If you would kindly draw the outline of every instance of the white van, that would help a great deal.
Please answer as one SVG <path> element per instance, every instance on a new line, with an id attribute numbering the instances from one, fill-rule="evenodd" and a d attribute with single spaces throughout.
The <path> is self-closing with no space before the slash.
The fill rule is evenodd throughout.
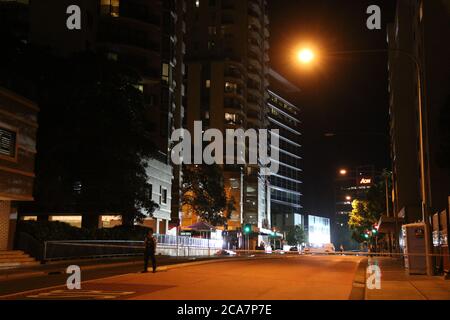
<path id="1" fill-rule="evenodd" d="M 320 254 L 335 253 L 335 248 L 333 244 L 331 243 L 327 243 L 329 244 L 324 244 L 320 246 L 309 246 L 304 249 L 304 253 L 315 253 Z"/>

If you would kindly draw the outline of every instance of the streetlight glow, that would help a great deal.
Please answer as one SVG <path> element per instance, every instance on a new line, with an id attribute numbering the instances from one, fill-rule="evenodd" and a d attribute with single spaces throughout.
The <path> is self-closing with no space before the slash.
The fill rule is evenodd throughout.
<path id="1" fill-rule="evenodd" d="M 298 59 L 301 63 L 306 64 L 307 64 L 311 63 L 315 56 L 312 50 L 308 49 L 302 49 L 298 54 Z"/>
<path id="2" fill-rule="evenodd" d="M 342 169 L 339 171 L 340 175 L 346 175 L 347 174 L 347 170 L 346 169 Z"/>

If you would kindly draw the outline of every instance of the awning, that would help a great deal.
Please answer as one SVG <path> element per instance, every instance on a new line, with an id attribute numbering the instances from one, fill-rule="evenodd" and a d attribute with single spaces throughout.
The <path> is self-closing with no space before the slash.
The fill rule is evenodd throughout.
<path id="1" fill-rule="evenodd" d="M 386 215 L 382 215 L 378 223 L 378 232 L 386 234 L 387 233 L 395 233 L 396 225 L 396 221 L 395 217 L 387 216 Z M 403 219 L 398 217 L 397 222 L 397 227 L 400 227 L 403 223 Z"/>
<path id="2" fill-rule="evenodd" d="M 210 224 L 206 222 L 201 221 L 187 227 L 182 228 L 183 230 L 187 230 L 203 232 L 210 232 L 215 231 L 216 228 Z"/>

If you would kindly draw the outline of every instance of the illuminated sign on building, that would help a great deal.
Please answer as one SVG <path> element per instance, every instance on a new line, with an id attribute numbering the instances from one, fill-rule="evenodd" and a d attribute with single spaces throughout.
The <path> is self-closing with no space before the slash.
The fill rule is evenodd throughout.
<path id="1" fill-rule="evenodd" d="M 370 178 L 363 178 L 360 180 L 360 184 L 367 185 L 372 183 L 372 179 Z"/>

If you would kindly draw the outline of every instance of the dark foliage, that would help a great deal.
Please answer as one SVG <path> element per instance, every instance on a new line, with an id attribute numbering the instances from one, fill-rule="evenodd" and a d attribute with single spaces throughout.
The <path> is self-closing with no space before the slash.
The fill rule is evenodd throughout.
<path id="1" fill-rule="evenodd" d="M 224 181 L 222 169 L 217 165 L 191 165 L 183 167 L 183 205 L 188 205 L 198 215 L 205 221 L 215 226 L 224 225 L 229 217 L 230 213 L 235 209 L 234 205 L 235 201 L 227 198 L 224 188 Z"/>

